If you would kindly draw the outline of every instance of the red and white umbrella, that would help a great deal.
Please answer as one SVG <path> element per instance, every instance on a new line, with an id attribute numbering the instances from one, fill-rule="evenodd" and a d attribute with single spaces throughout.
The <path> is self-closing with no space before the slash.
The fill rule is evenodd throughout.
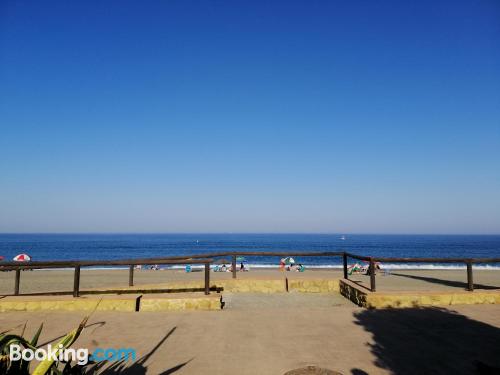
<path id="1" fill-rule="evenodd" d="M 16 261 L 23 262 L 32 260 L 31 259 L 31 258 L 28 254 L 22 253 L 23 254 L 19 254 L 14 257 L 13 260 Z"/>

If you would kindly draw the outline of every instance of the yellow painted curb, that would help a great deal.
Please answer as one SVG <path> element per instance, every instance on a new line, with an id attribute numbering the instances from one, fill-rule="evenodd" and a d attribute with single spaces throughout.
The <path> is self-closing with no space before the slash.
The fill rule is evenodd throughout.
<path id="1" fill-rule="evenodd" d="M 19 311 L 53 311 L 57 310 L 68 311 L 92 311 L 97 308 L 98 311 L 135 311 L 136 301 L 131 299 L 123 299 L 103 300 L 99 303 L 99 299 L 83 299 L 77 298 L 61 300 L 27 300 L 13 299 L 16 298 L 22 298 L 20 297 L 12 297 L 12 300 L 4 301 L 0 301 L 0 312 Z"/>
<path id="2" fill-rule="evenodd" d="M 475 304 L 500 304 L 500 293 L 496 292 L 464 292 L 460 293 L 454 293 L 424 294 L 420 293 L 416 294 L 407 294 L 393 295 L 373 293 L 367 296 L 366 304 L 368 308 L 409 307 L 432 306 L 459 305 L 458 304 L 466 305 Z"/>
<path id="3" fill-rule="evenodd" d="M 170 311 L 193 310 L 221 310 L 220 300 L 216 298 L 190 298 L 168 299 L 148 298 L 146 299 L 142 299 L 140 306 L 140 311 Z"/>
<path id="4" fill-rule="evenodd" d="M 233 279 L 212 281 L 210 285 L 213 288 L 221 288 L 225 292 L 237 293 L 241 292 L 262 293 L 285 293 L 286 289 L 285 278 L 280 279 L 272 279 L 268 280 L 256 279 Z M 307 293 L 318 293 L 339 292 L 339 279 L 288 279 L 289 291 L 295 291 Z M 139 290 L 144 293 L 153 292 L 158 289 L 204 289 L 204 282 L 194 281 L 187 281 L 180 283 L 169 283 L 153 285 L 146 285 L 119 289 L 124 290 Z"/>
<path id="5" fill-rule="evenodd" d="M 322 293 L 339 292 L 339 279 L 311 279 L 299 280 L 295 280 L 289 280 L 289 290 L 292 291 L 292 290 L 300 292 L 309 293 Z"/>
<path id="6" fill-rule="evenodd" d="M 177 297 L 153 295 L 145 296 L 136 295 L 116 296 L 104 296 L 102 299 L 93 297 L 81 297 L 75 298 L 67 296 L 57 298 L 53 297 L 8 297 L 0 300 L 0 312 L 27 311 L 92 311 L 96 309 L 98 311 L 120 311 L 127 312 L 144 311 L 168 311 L 191 310 L 221 310 L 220 295 L 215 294 L 207 296 L 189 296 Z"/>

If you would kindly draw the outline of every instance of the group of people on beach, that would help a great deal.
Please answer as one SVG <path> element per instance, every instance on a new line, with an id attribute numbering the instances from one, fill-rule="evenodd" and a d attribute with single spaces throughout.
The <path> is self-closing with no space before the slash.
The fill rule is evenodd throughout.
<path id="1" fill-rule="evenodd" d="M 144 268 L 151 270 L 156 270 L 154 271 L 160 270 L 160 268 L 158 264 L 152 264 L 154 265 L 145 266 Z M 141 265 L 135 265 L 134 268 L 136 270 L 141 270 L 143 269 L 143 266 Z"/>
<path id="2" fill-rule="evenodd" d="M 283 272 L 284 270 L 289 271 L 305 272 L 305 267 L 301 264 L 296 264 L 294 259 L 290 257 L 286 258 L 284 258 L 280 260 L 280 268 Z"/>
<path id="3" fill-rule="evenodd" d="M 224 263 L 220 265 L 216 265 L 213 270 L 215 272 L 233 272 L 232 265 L 228 266 Z M 247 266 L 242 262 L 240 262 L 240 265 L 236 267 L 238 268 L 235 270 L 242 272 L 247 272 L 249 271 L 249 267 Z"/>

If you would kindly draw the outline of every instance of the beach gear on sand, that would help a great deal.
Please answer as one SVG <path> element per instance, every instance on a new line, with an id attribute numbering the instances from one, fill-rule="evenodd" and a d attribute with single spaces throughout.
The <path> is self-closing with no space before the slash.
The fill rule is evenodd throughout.
<path id="1" fill-rule="evenodd" d="M 290 271 L 293 269 L 298 270 L 298 268 L 295 268 L 295 259 L 292 257 L 287 257 L 280 260 L 280 269 Z"/>
<path id="2" fill-rule="evenodd" d="M 186 265 L 185 270 L 186 274 L 187 273 L 191 272 L 192 268 L 191 269 L 191 265 Z"/>
<path id="3" fill-rule="evenodd" d="M 282 258 L 280 261 L 280 269 L 283 270 L 285 269 L 285 266 L 287 266 L 286 269 L 289 270 L 291 269 L 289 268 L 295 264 L 295 260 L 291 257 L 285 257 L 287 258 Z"/>
<path id="4" fill-rule="evenodd" d="M 348 267 L 348 274 L 351 275 L 355 272 L 358 273 L 362 271 L 362 270 L 361 266 L 357 263 L 354 264 Z"/>
<path id="5" fill-rule="evenodd" d="M 22 253 L 17 255 L 13 258 L 14 261 L 23 262 L 31 261 L 31 257 L 28 254 Z"/>
<path id="6" fill-rule="evenodd" d="M 226 272 L 228 269 L 226 265 L 224 264 L 220 264 L 222 265 L 215 265 L 215 267 L 213 269 L 214 272 Z"/>

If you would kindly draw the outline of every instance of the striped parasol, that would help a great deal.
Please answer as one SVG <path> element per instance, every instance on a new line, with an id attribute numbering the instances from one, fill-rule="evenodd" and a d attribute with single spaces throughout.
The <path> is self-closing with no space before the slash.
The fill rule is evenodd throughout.
<path id="1" fill-rule="evenodd" d="M 17 255 L 12 259 L 15 261 L 22 262 L 26 262 L 31 260 L 31 258 L 28 254 L 22 253 Z"/>

